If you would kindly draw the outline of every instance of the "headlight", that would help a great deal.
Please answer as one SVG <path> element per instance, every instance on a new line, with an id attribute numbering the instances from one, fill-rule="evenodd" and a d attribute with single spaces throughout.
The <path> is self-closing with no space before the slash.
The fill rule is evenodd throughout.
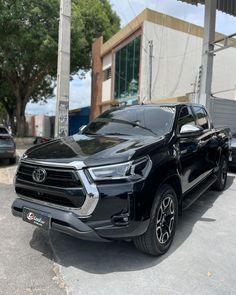
<path id="1" fill-rule="evenodd" d="M 21 157 L 20 155 L 19 162 L 20 164 L 21 160 L 23 160 L 27 159 L 28 155 L 27 157 L 27 154 L 24 153 Z"/>
<path id="2" fill-rule="evenodd" d="M 103 166 L 98 167 L 90 168 L 88 170 L 91 176 L 95 181 L 104 180 L 113 180 L 126 179 L 138 176 L 141 177 L 145 176 L 145 174 L 149 173 L 149 172 L 151 168 L 151 161 L 149 157 L 145 157 L 145 158 L 140 159 L 137 161 L 132 161 L 120 164 Z"/>

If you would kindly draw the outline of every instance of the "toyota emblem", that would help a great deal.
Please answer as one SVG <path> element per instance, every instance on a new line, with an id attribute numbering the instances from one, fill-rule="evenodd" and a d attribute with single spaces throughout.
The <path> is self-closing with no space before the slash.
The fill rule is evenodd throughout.
<path id="1" fill-rule="evenodd" d="M 47 174 L 46 170 L 42 168 L 37 168 L 33 171 L 32 176 L 33 180 L 38 183 L 43 183 L 45 181 Z"/>

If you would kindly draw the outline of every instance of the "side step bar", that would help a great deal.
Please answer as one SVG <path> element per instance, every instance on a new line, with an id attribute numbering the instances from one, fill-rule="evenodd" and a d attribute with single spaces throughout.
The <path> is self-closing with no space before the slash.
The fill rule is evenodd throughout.
<path id="1" fill-rule="evenodd" d="M 198 185 L 185 196 L 183 198 L 182 210 L 186 210 L 188 208 L 203 194 L 213 185 L 217 178 L 216 175 L 212 175 L 210 176 L 200 184 Z"/>

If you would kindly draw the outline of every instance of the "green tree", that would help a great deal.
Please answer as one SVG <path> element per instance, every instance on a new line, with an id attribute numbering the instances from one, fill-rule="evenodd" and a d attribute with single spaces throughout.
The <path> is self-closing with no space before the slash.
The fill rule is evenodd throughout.
<path id="1" fill-rule="evenodd" d="M 15 127 L 14 118 L 16 106 L 16 100 L 14 96 L 13 94 L 12 96 L 11 88 L 5 78 L 4 80 L 1 71 L 0 73 L 0 120 L 3 121 L 10 121 L 11 126 L 13 130 L 14 131 L 15 131 Z"/>
<path id="2" fill-rule="evenodd" d="M 59 12 L 59 0 L 0 0 L 0 70 L 5 83 L 9 84 L 11 96 L 16 103 L 17 135 L 24 135 L 25 129 L 25 109 L 27 104 L 30 100 L 37 101 L 41 99 L 46 100 L 52 93 L 56 76 L 57 62 L 58 40 Z M 72 0 L 72 31 L 71 74 L 76 74 L 80 70 L 86 71 L 91 67 L 91 45 L 94 39 L 103 34 L 105 41 L 118 30 L 120 25 L 120 19 L 112 9 L 108 0 Z"/>

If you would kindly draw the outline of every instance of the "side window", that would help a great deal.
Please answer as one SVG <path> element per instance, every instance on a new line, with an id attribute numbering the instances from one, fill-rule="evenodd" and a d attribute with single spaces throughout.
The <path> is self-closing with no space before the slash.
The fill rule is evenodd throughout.
<path id="1" fill-rule="evenodd" d="M 179 115 L 178 124 L 178 131 L 180 131 L 181 127 L 184 125 L 188 124 L 195 125 L 195 121 L 191 110 L 189 107 L 186 106 L 182 108 Z"/>
<path id="2" fill-rule="evenodd" d="M 205 130 L 209 129 L 209 121 L 208 116 L 206 112 L 203 107 L 194 106 L 193 108 L 197 118 L 197 125 L 201 127 Z"/>

